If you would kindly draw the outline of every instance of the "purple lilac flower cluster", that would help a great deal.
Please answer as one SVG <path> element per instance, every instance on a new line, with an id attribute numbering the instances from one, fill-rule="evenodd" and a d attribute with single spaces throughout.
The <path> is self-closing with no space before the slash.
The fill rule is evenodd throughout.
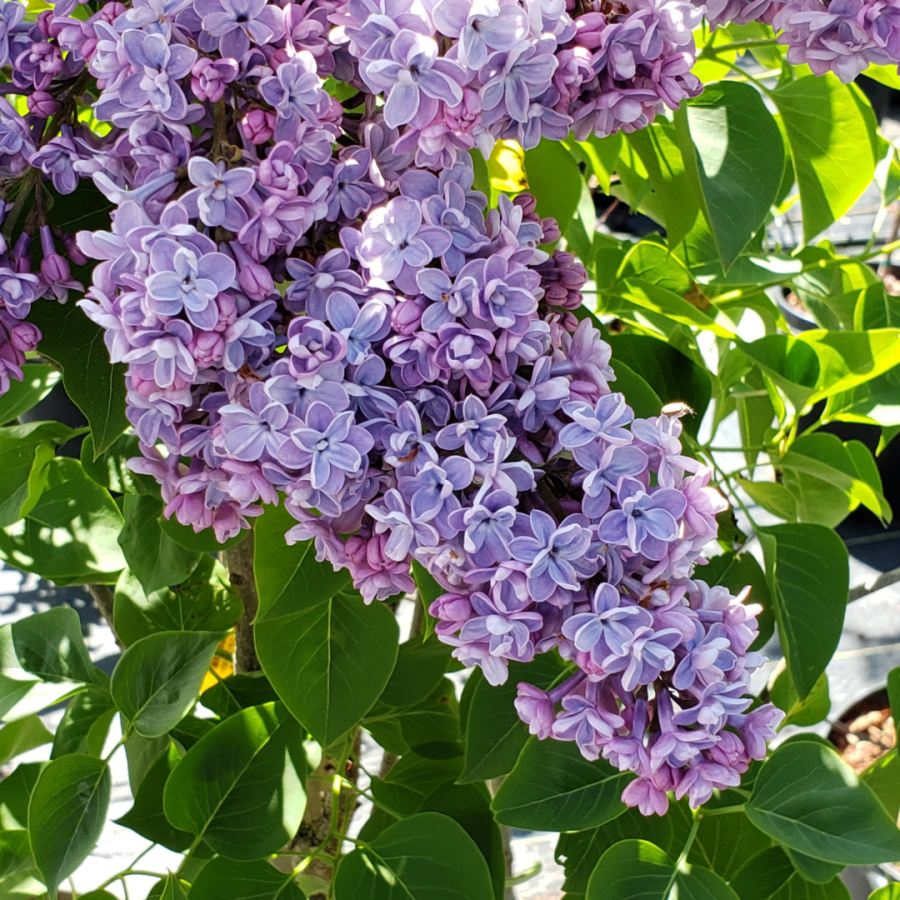
<path id="1" fill-rule="evenodd" d="M 262 0 L 138 0 L 106 3 L 86 17 L 65 0 L 30 24 L 0 0 L 0 63 L 12 69 L 5 91 L 27 108 L 4 101 L 0 123 L 0 176 L 46 178 L 64 195 L 89 177 L 113 205 L 111 230 L 57 234 L 43 218 L 41 188 L 10 253 L 0 258 L 1 323 L 9 335 L 0 359 L 13 377 L 39 335 L 21 320 L 33 299 L 80 289 L 59 249 L 76 264 L 97 260 L 83 310 L 105 330 L 110 358 L 127 365 L 128 413 L 144 454 L 131 465 L 160 482 L 167 515 L 225 541 L 281 497 L 296 521 L 288 541 L 314 539 L 319 558 L 348 569 L 367 603 L 413 590 L 410 561 L 420 562 L 447 591 L 432 607 L 440 635 L 466 665 L 480 665 L 492 684 L 506 679 L 507 664 L 557 649 L 579 672 L 547 695 L 523 685 L 518 710 L 539 736 L 575 741 L 589 759 L 602 754 L 640 776 L 626 791 L 626 801 L 660 813 L 668 789 L 697 803 L 735 780 L 771 735 L 778 713 L 768 706 L 747 714 L 755 610 L 692 577 L 724 502 L 708 485 L 710 473 L 682 453 L 677 415 L 636 421 L 623 396 L 611 390 L 610 350 L 590 321 L 576 318 L 586 273 L 570 254 L 541 249 L 560 238 L 556 222 L 540 219 L 528 194 L 488 209 L 465 151 L 510 136 L 531 147 L 541 137 L 642 127 L 660 106 L 700 89 L 689 74 L 697 9 L 675 0 L 576 12 L 550 0 L 497 5 L 439 3 L 402 9 L 361 0 L 268 4 Z M 91 87 L 94 116 L 110 128 L 93 130 L 70 114 Z M 329 76 L 361 91 L 341 104 L 324 89 Z M 30 244 L 40 234 L 40 275 L 31 273 Z M 22 205 L 13 199 L 5 214 L 22 217 Z"/>

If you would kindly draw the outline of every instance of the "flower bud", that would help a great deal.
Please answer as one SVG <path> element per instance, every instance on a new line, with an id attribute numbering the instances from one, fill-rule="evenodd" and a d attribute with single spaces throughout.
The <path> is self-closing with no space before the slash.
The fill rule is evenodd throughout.
<path id="1" fill-rule="evenodd" d="M 275 119 L 274 115 L 261 109 L 257 108 L 249 111 L 241 121 L 242 131 L 247 140 L 257 145 L 268 142 L 274 136 Z"/>
<path id="2" fill-rule="evenodd" d="M 241 268 L 238 279 L 239 285 L 244 292 L 252 299 L 258 302 L 265 300 L 274 290 L 274 280 L 268 269 L 257 263 L 253 263 Z"/>
<path id="3" fill-rule="evenodd" d="M 39 118 L 48 119 L 54 115 L 58 108 L 58 104 L 48 92 L 40 90 L 35 90 L 33 94 L 27 98 L 27 105 L 30 112 Z"/>

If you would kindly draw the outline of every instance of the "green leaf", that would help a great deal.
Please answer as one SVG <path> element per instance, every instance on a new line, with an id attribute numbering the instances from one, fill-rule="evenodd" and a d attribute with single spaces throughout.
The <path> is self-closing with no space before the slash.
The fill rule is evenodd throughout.
<path id="1" fill-rule="evenodd" d="M 166 782 L 181 760 L 181 756 L 173 743 L 169 743 L 168 748 L 148 770 L 134 796 L 134 802 L 130 809 L 115 822 L 140 835 L 153 843 L 158 843 L 178 853 L 187 849 L 194 840 L 191 832 L 177 829 L 166 818 L 163 806 L 163 799 Z"/>
<path id="2" fill-rule="evenodd" d="M 786 853 L 792 864 L 806 881 L 821 884 L 826 884 L 831 881 L 846 867 L 842 864 L 826 862 L 803 854 L 789 848 L 784 848 Z"/>
<path id="3" fill-rule="evenodd" d="M 114 595 L 114 619 L 118 636 L 128 646 L 148 634 L 164 631 L 219 631 L 231 628 L 242 612 L 242 606 L 230 587 L 224 568 L 209 555 L 200 560 L 187 582 L 170 589 L 165 588 L 146 595 L 133 573 L 126 569 L 119 578 Z"/>
<path id="4" fill-rule="evenodd" d="M 459 824 L 449 817 L 433 812 L 425 812 L 400 821 L 385 830 L 369 845 L 358 848 L 341 861 L 334 883 L 335 900 L 359 900 L 363 897 L 373 900 L 492 900 L 493 895 L 490 872 L 483 856 L 474 842 Z"/>
<path id="5" fill-rule="evenodd" d="M 411 573 L 416 583 L 417 602 L 423 603 L 423 640 L 427 640 L 433 635 L 435 622 L 429 611 L 429 606 L 445 592 L 441 586 L 425 568 L 414 558 L 411 562 Z"/>
<path id="6" fill-rule="evenodd" d="M 28 804 L 35 785 L 41 772 L 49 763 L 20 763 L 10 774 L 0 781 L 0 832 L 27 829 Z"/>
<path id="7" fill-rule="evenodd" d="M 5 425 L 16 420 L 21 414 L 30 410 L 48 394 L 58 382 L 61 376 L 58 370 L 47 364 L 30 363 L 23 367 L 23 381 L 10 380 L 10 389 L 0 398 L 0 425 Z"/>
<path id="8" fill-rule="evenodd" d="M 419 637 L 414 637 L 399 646 L 397 660 L 393 671 L 379 699 L 380 703 L 399 708 L 411 706 L 427 698 L 441 683 L 450 658 L 452 648 L 433 637 L 424 642 Z"/>
<path id="9" fill-rule="evenodd" d="M 658 415 L 664 404 L 660 397 L 643 377 L 632 370 L 627 364 L 617 359 L 615 367 L 616 380 L 615 385 L 616 391 L 624 394 L 628 399 L 628 403 L 636 417 L 650 418 Z"/>
<path id="10" fill-rule="evenodd" d="M 17 522 L 25 514 L 21 511 L 27 502 L 32 510 L 41 492 L 35 493 L 35 485 L 29 483 L 34 473 L 36 457 L 40 453 L 45 454 L 42 458 L 45 462 L 47 449 L 53 455 L 53 448 L 68 441 L 75 432 L 60 422 L 35 422 L 21 425 L 0 428 L 0 527 L 7 527 Z M 42 491 L 47 481 L 42 477 L 39 487 Z"/>
<path id="11" fill-rule="evenodd" d="M 490 809 L 490 796 L 484 784 L 453 784 L 462 767 L 461 747 L 453 744 L 428 744 L 420 753 L 412 752 L 405 754 L 391 770 L 385 780 L 373 779 L 372 791 L 377 803 L 386 806 L 394 816 L 404 817 L 426 811 L 442 813 L 456 820 L 469 834 L 482 852 L 491 872 L 496 900 L 502 900 L 506 871 L 502 838 Z M 374 824 L 365 839 L 370 840 L 377 836 Z"/>
<path id="12" fill-rule="evenodd" d="M 541 689 L 547 689 L 562 676 L 560 661 L 552 654 L 542 654 L 527 664 L 513 662 L 509 663 L 509 676 L 503 685 L 493 686 L 487 683 L 480 670 L 473 671 L 467 683 L 465 697 L 469 697 L 466 725 L 466 751 L 464 768 L 459 780 L 463 783 L 483 781 L 504 775 L 511 771 L 528 739 L 528 729 L 515 710 L 514 701 L 517 695 L 517 686 L 520 681 L 526 681 Z"/>
<path id="13" fill-rule="evenodd" d="M 40 718 L 36 715 L 32 715 L 7 723 L 0 728 L 0 766 L 4 765 L 17 756 L 32 749 L 52 742 L 53 736 L 47 729 Z"/>
<path id="14" fill-rule="evenodd" d="M 160 632 L 141 639 L 127 649 L 114 669 L 111 684 L 112 696 L 117 706 L 137 733 L 145 737 L 158 737 L 172 729 L 190 710 L 194 704 L 215 650 L 225 632 Z"/>
<path id="15" fill-rule="evenodd" d="M 688 415 L 682 420 L 685 430 L 695 437 L 711 396 L 711 384 L 708 372 L 668 343 L 649 336 L 627 334 L 607 338 L 613 353 L 613 368 L 621 361 L 645 380 L 665 404 L 683 402 L 695 412 L 694 416 Z"/>
<path id="16" fill-rule="evenodd" d="M 26 830 L 22 829 L 0 831 L 0 895 L 9 900 L 25 900 L 45 893 L 44 887 L 37 879 L 39 875 L 34 862 Z"/>
<path id="17" fill-rule="evenodd" d="M 688 855 L 687 863 L 708 868 L 729 882 L 750 856 L 770 846 L 771 840 L 751 823 L 745 815 L 736 812 L 731 814 L 708 817 L 702 819 L 694 842 Z M 685 827 L 688 827 L 688 814 L 685 810 Z"/>
<path id="18" fill-rule="evenodd" d="M 869 896 L 868 900 L 900 900 L 900 883 L 892 882 L 876 890 Z"/>
<path id="19" fill-rule="evenodd" d="M 179 584 L 189 576 L 200 559 L 200 554 L 186 549 L 171 538 L 162 530 L 159 520 L 164 505 L 162 500 L 147 495 L 129 494 L 125 496 L 124 507 L 125 524 L 118 539 L 129 568 L 140 582 L 146 595 L 169 585 Z"/>
<path id="20" fill-rule="evenodd" d="M 709 870 L 697 866 L 677 868 L 667 854 L 657 846 L 642 840 L 627 840 L 616 844 L 604 853 L 594 869 L 589 882 L 586 895 L 587 900 L 633 900 L 637 897 L 649 900 L 737 900 L 737 895 L 721 877 Z"/>
<path id="21" fill-rule="evenodd" d="M 900 328 L 900 298 L 892 295 L 886 291 L 881 281 L 868 287 L 859 293 L 853 315 L 854 328 L 858 331 L 865 331 L 878 328 Z"/>
<path id="22" fill-rule="evenodd" d="M 170 872 L 166 878 L 155 885 L 148 894 L 147 900 L 187 900 L 188 895 L 189 885 L 183 881 L 175 874 Z"/>
<path id="23" fill-rule="evenodd" d="M 782 117 L 799 188 L 803 214 L 804 239 L 807 243 L 847 212 L 872 179 L 877 161 L 876 122 L 871 108 L 855 86 L 842 84 L 832 72 L 822 77 L 808 76 L 784 84 L 769 93 Z"/>
<path id="24" fill-rule="evenodd" d="M 817 859 L 849 865 L 866 865 L 900 859 L 900 831 L 871 791 L 834 750 L 818 742 L 800 741 L 786 744 L 775 751 L 762 768 L 746 806 L 746 815 L 759 829 L 786 846 Z"/>
<path id="25" fill-rule="evenodd" d="M 494 798 L 492 805 L 498 822 L 520 828 L 547 831 L 581 830 L 603 824 L 624 812 L 625 807 L 620 798 L 623 790 L 633 777 L 631 772 L 621 773 L 603 759 L 591 762 L 583 758 L 575 743 L 530 738 L 511 773 L 506 778 Z"/>
<path id="26" fill-rule="evenodd" d="M 707 87 L 702 95 L 688 103 L 676 117 L 687 172 L 694 184 L 718 251 L 723 270 L 727 271 L 763 224 L 778 193 L 784 167 L 784 147 L 779 128 L 758 91 L 748 84 L 722 81 Z"/>
<path id="27" fill-rule="evenodd" d="M 846 547 L 836 533 L 823 526 L 811 524 L 786 524 L 757 529 L 764 553 L 769 587 L 774 600 L 779 633 L 791 676 L 799 698 L 804 699 L 812 690 L 831 659 L 841 635 L 848 593 L 849 565 Z"/>
<path id="28" fill-rule="evenodd" d="M 177 828 L 202 838 L 217 854 L 240 860 L 258 859 L 278 850 L 293 837 L 302 820 L 306 804 L 305 786 L 307 767 L 302 745 L 306 732 L 280 702 L 241 710 L 218 725 L 191 748 L 169 777 L 165 787 L 164 806 L 166 817 Z"/>
<path id="29" fill-rule="evenodd" d="M 792 863 L 784 849 L 780 847 L 772 847 L 760 852 L 748 860 L 733 878 L 731 883 L 741 900 L 850 900 L 850 893 L 838 877 L 822 885 L 805 880 Z"/>
<path id="30" fill-rule="evenodd" d="M 784 668 L 778 675 L 770 691 L 770 700 L 787 714 L 781 727 L 791 724 L 801 726 L 810 726 L 822 721 L 828 714 L 831 707 L 828 680 L 824 672 L 819 678 L 808 695 L 802 701 L 798 697 L 788 669 Z"/>
<path id="31" fill-rule="evenodd" d="M 230 900 L 303 900 L 305 895 L 294 882 L 294 873 L 282 873 L 267 861 L 237 861 L 219 857 L 211 860 L 202 868 L 192 884 L 190 894 L 191 900 L 221 900 L 226 897 Z"/>
<path id="32" fill-rule="evenodd" d="M 667 289 L 682 296 L 691 290 L 693 283 L 691 273 L 680 259 L 672 254 L 667 245 L 660 242 L 659 236 L 651 236 L 632 245 L 621 262 L 618 273 L 619 278 L 635 277 Z"/>
<path id="33" fill-rule="evenodd" d="M 57 607 L 14 622 L 11 626 L 11 634 L 16 657 L 22 668 L 45 681 L 54 682 L 65 681 L 87 683 L 94 680 L 94 668 L 82 636 L 80 620 L 76 611 L 69 607 Z"/>
<path id="34" fill-rule="evenodd" d="M 246 708 L 272 702 L 278 699 L 276 693 L 262 671 L 232 675 L 202 693 L 199 699 L 202 705 L 224 719 Z"/>
<path id="35" fill-rule="evenodd" d="M 56 458 L 49 462 L 47 486 L 36 505 L 25 519 L 0 532 L 0 557 L 16 567 L 38 574 L 60 585 L 79 583 L 112 583 L 126 564 L 116 540 L 123 523 L 122 515 L 109 493 L 86 474 L 78 461 L 67 458 Z"/>
<path id="36" fill-rule="evenodd" d="M 140 493 L 159 498 L 160 487 L 152 476 L 136 473 L 127 468 L 127 460 L 140 456 L 139 439 L 136 435 L 123 434 L 107 450 L 95 459 L 92 436 L 88 433 L 82 441 L 80 458 L 84 471 L 101 486 L 114 493 Z"/>
<path id="37" fill-rule="evenodd" d="M 857 503 L 861 503 L 885 522 L 890 522 L 892 512 L 882 492 L 881 480 L 871 455 L 864 445 L 855 441 L 852 451 L 834 435 L 821 432 L 798 437 L 790 446 L 787 452 L 777 460 L 778 469 L 791 470 L 808 475 L 840 490 Z"/>
<path id="38" fill-rule="evenodd" d="M 738 595 L 747 585 L 752 589 L 747 599 L 749 603 L 762 605 L 763 611 L 758 615 L 759 635 L 750 648 L 758 651 L 766 644 L 773 633 L 775 624 L 771 598 L 765 574 L 756 559 L 749 553 L 727 552 L 710 559 L 707 565 L 697 570 L 696 577 L 706 581 L 711 585 L 724 585 L 733 595 Z"/>
<path id="39" fill-rule="evenodd" d="M 685 168 L 674 127 L 664 120 L 658 120 L 647 127 L 626 135 L 625 138 L 640 158 L 646 168 L 650 182 L 662 209 L 668 242 L 673 247 L 680 243 L 691 229 L 700 209 L 697 197 Z"/>
<path id="40" fill-rule="evenodd" d="M 397 656 L 398 625 L 391 611 L 381 603 L 364 604 L 360 596 L 351 592 L 349 571 L 335 572 L 329 563 L 317 563 L 312 541 L 284 548 L 284 515 L 274 506 L 257 523 L 254 564 L 261 607 L 254 623 L 257 651 L 263 669 L 281 699 L 319 742 L 327 746 L 359 722 L 378 698 L 391 676 Z"/>
<path id="41" fill-rule="evenodd" d="M 57 886 L 77 869 L 97 843 L 104 824 L 111 792 L 111 781 L 109 769 L 105 762 L 86 755 L 74 754 L 53 761 L 41 772 L 30 799 L 28 815 L 28 832 L 35 861 L 51 899 L 56 900 Z"/>
<path id="42" fill-rule="evenodd" d="M 61 307 L 52 303 L 37 303 L 33 307 L 28 318 L 42 331 L 41 353 L 61 366 L 66 392 L 86 417 L 91 428 L 95 455 L 102 454 L 129 426 L 125 413 L 125 380 L 126 366 L 121 363 L 111 364 L 105 343 L 103 329 L 90 320 L 74 302 Z"/>
<path id="43" fill-rule="evenodd" d="M 861 780 L 870 788 L 888 812 L 894 822 L 900 813 L 900 759 L 895 749 L 875 760 L 860 776 Z"/>
<path id="44" fill-rule="evenodd" d="M 453 684 L 447 679 L 443 679 L 430 695 L 417 703 L 406 707 L 393 707 L 378 701 L 363 718 L 362 724 L 382 747 L 390 752 L 401 755 L 420 744 L 438 741 L 443 742 L 455 742 L 459 735 L 459 719 Z"/>
<path id="45" fill-rule="evenodd" d="M 710 307 L 713 315 L 708 314 L 681 296 L 667 289 L 636 278 L 625 279 L 618 292 L 623 299 L 639 307 L 664 316 L 671 320 L 688 326 L 710 331 L 720 337 L 733 339 L 735 335 L 725 317 L 714 307 Z M 615 307 L 608 307 L 610 312 L 615 311 Z"/>
<path id="46" fill-rule="evenodd" d="M 561 228 L 565 228 L 574 215 L 579 203 L 583 178 L 577 162 L 561 143 L 545 139 L 534 149 L 525 151 L 525 165 L 530 193 L 534 196 L 537 202 L 537 212 L 540 217 L 552 217 L 558 222 Z"/>
<path id="47" fill-rule="evenodd" d="M 585 895 L 591 874 L 600 857 L 613 845 L 623 840 L 638 839 L 649 841 L 669 853 L 673 851 L 677 854 L 683 846 L 690 830 L 690 813 L 685 813 L 683 804 L 673 804 L 667 816 L 644 816 L 635 808 L 629 808 L 617 818 L 594 829 L 560 834 L 555 853 L 557 861 L 565 867 L 565 880 L 563 888 L 567 895 Z"/>

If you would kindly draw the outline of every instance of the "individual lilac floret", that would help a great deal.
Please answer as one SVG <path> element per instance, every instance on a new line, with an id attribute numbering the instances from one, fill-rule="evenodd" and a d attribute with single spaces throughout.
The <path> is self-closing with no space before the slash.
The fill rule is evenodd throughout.
<path id="1" fill-rule="evenodd" d="M 535 600 L 540 602 L 550 600 L 560 588 L 570 591 L 578 591 L 579 581 L 572 561 L 581 561 L 591 542 L 590 532 L 575 521 L 558 527 L 551 516 L 539 509 L 530 513 L 530 529 L 533 536 L 516 537 L 509 545 L 509 551 L 515 560 L 530 564 L 526 571 L 529 591 Z"/>
<path id="2" fill-rule="evenodd" d="M 265 44 L 283 35 L 283 13 L 280 8 L 263 0 L 195 0 L 194 9 L 201 18 L 203 30 L 218 39 L 218 46 L 222 56 L 228 58 L 241 59 L 250 48 L 251 44 Z"/>
<path id="3" fill-rule="evenodd" d="M 195 210 L 203 223 L 211 227 L 222 226 L 237 233 L 247 221 L 248 215 L 245 207 L 237 201 L 250 192 L 255 181 L 254 170 L 249 168 L 236 168 L 229 170 L 224 162 L 213 163 L 201 157 L 193 157 L 188 165 L 188 175 L 195 188 L 179 198 L 190 214 Z"/>
<path id="4" fill-rule="evenodd" d="M 492 454 L 497 436 L 504 433 L 505 417 L 499 414 L 489 414 L 482 400 L 470 394 L 462 403 L 458 415 L 459 423 L 449 425 L 438 433 L 436 443 L 441 449 L 450 450 L 464 448 L 467 456 L 476 462 L 485 460 Z"/>
<path id="5" fill-rule="evenodd" d="M 310 405 L 306 418 L 306 425 L 291 432 L 291 438 L 297 446 L 311 456 L 310 469 L 312 486 L 334 495 L 343 484 L 346 477 L 358 474 L 363 466 L 366 454 L 371 450 L 374 442 L 370 434 L 364 429 L 354 424 L 353 412 L 334 413 L 326 404 L 317 402 Z"/>
<path id="6" fill-rule="evenodd" d="M 137 110 L 146 108 L 160 114 L 173 121 L 183 120 L 187 111 L 187 101 L 179 83 L 190 71 L 197 57 L 197 51 L 179 44 L 169 44 L 162 34 L 149 34 L 135 30 L 127 30 L 122 37 L 122 43 L 127 59 L 138 71 L 124 80 L 120 89 L 120 99 L 125 106 Z"/>
<path id="7" fill-rule="evenodd" d="M 626 426 L 632 422 L 634 417 L 633 411 L 627 405 L 623 395 L 616 393 L 601 397 L 593 408 L 584 403 L 574 402 L 567 404 L 564 408 L 573 421 L 562 429 L 559 435 L 560 444 L 568 449 L 582 447 L 594 441 L 602 441 L 609 445 L 624 446 L 630 443 L 633 438 Z"/>
<path id="8" fill-rule="evenodd" d="M 388 94 L 384 109 L 385 122 L 391 129 L 415 121 L 423 125 L 432 119 L 440 100 L 453 107 L 462 101 L 462 85 L 466 76 L 456 63 L 438 57 L 438 46 L 433 38 L 407 30 L 401 30 L 391 42 L 388 58 L 375 60 L 364 65 L 361 70 L 364 78 L 375 92 L 384 91 Z"/>
<path id="9" fill-rule="evenodd" d="M 235 278 L 236 270 L 234 263 L 227 255 L 219 253 L 207 253 L 199 256 L 194 252 L 166 238 L 155 243 L 151 257 L 155 273 L 147 281 L 147 303 L 151 311 L 162 316 L 176 316 L 183 310 L 190 322 L 199 328 L 210 330 L 215 327 L 219 317 L 218 309 L 214 301 L 218 293 L 231 286 Z"/>
<path id="10" fill-rule="evenodd" d="M 627 547 L 634 553 L 640 552 L 652 559 L 660 559 L 665 552 L 666 544 L 678 537 L 678 519 L 684 512 L 686 505 L 683 495 L 676 490 L 663 488 L 647 493 L 644 485 L 632 478 L 623 478 L 620 483 L 617 494 L 622 508 L 609 511 L 601 521 L 598 531 L 601 540 Z"/>

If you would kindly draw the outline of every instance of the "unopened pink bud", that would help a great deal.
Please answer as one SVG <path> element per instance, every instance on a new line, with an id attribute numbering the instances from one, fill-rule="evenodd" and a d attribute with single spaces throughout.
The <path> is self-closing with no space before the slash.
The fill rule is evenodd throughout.
<path id="1" fill-rule="evenodd" d="M 268 142 L 274 136 L 275 119 L 274 115 L 258 108 L 250 110 L 241 121 L 241 126 L 244 136 L 251 142 L 255 144 L 262 144 Z"/>

